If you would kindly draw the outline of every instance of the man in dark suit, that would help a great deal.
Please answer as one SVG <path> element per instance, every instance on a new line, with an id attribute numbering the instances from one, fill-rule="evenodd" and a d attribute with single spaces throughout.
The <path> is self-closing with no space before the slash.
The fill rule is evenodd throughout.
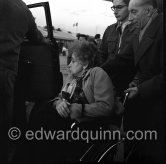
<path id="1" fill-rule="evenodd" d="M 44 41 L 42 36 L 37 29 L 34 19 L 31 13 L 27 7 L 25 3 L 20 0 L 0 0 L 0 153 L 0 161 L 3 163 L 7 162 L 8 154 L 8 143 L 9 145 L 8 139 L 7 132 L 12 125 L 13 117 L 13 96 L 14 90 L 15 76 L 17 75 L 17 71 L 19 55 L 21 43 L 23 42 L 25 35 L 29 39 L 35 42 L 40 42 Z"/>
<path id="2" fill-rule="evenodd" d="M 142 130 L 143 135 L 146 130 L 155 131 L 157 136 L 153 136 L 153 138 L 143 139 L 135 142 L 136 148 L 132 159 L 133 161 L 164 162 L 164 134 L 163 99 L 164 82 L 163 79 L 163 14 L 158 12 L 156 8 L 156 1 L 150 0 L 130 0 L 129 7 L 129 20 L 138 24 L 140 28 L 140 34 L 135 36 L 132 42 L 133 46 L 135 60 L 136 72 L 137 72 L 133 81 L 129 85 L 130 88 L 125 91 L 129 93 L 129 100 L 126 109 L 124 117 L 124 126 L 126 130 L 134 130 L 132 131 Z"/>

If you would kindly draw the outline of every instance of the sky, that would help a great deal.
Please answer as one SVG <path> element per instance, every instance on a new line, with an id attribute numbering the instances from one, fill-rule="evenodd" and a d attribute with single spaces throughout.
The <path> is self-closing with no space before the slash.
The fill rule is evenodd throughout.
<path id="1" fill-rule="evenodd" d="M 116 22 L 116 18 L 114 16 L 113 12 L 110 7 L 112 6 L 112 3 L 107 1 L 101 0 L 22 0 L 27 4 L 31 4 L 35 3 L 48 1 L 50 6 L 52 21 L 53 26 L 56 28 L 60 28 L 67 31 L 71 31 L 73 33 L 81 33 L 93 36 L 98 33 L 102 36 L 107 26 L 112 24 Z M 35 10 L 38 12 L 36 12 L 34 17 L 38 17 L 38 22 L 35 22 L 40 25 L 44 26 L 45 22 L 43 19 L 44 16 L 40 10 Z M 78 26 L 74 26 L 72 25 L 78 22 Z"/>

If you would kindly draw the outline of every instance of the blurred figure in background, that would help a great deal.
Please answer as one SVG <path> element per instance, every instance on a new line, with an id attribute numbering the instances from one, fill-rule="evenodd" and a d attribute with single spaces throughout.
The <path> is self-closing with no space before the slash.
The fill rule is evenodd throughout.
<path id="1" fill-rule="evenodd" d="M 67 56 L 68 50 L 64 45 L 62 49 L 62 54 L 63 56 Z"/>
<path id="2" fill-rule="evenodd" d="M 77 37 L 79 41 L 86 41 L 88 38 L 88 36 L 84 34 L 77 34 Z"/>
<path id="3" fill-rule="evenodd" d="M 96 34 L 94 38 L 96 44 L 98 48 L 99 49 L 101 45 L 101 43 L 100 34 Z"/>

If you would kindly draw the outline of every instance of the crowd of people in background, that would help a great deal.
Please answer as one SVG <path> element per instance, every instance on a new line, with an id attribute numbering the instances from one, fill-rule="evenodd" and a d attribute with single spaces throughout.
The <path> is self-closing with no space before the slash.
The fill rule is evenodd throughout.
<path id="1" fill-rule="evenodd" d="M 164 103 L 164 75 L 163 28 L 163 1 L 157 0 L 112 0 L 112 9 L 118 22 L 107 27 L 102 38 L 97 33 L 93 38 L 83 34 L 77 35 L 77 40 L 72 43 L 69 47 L 59 44 L 59 52 L 66 56 L 69 73 L 68 77 L 58 96 L 44 104 L 35 107 L 35 113 L 30 117 L 29 128 L 36 130 L 42 126 L 47 129 L 68 130 L 73 121 L 80 122 L 88 122 L 88 128 L 94 120 L 102 123 L 102 127 L 111 130 L 117 129 L 122 130 L 124 134 L 127 130 L 138 131 L 147 131 L 145 130 L 157 131 L 157 140 L 134 140 L 130 142 L 124 142 L 123 153 L 123 162 L 165 162 L 165 154 Z M 26 4 L 19 0 L 0 0 L 0 100 L 0 147 L 1 151 L 0 158 L 2 162 L 12 161 L 12 144 L 8 140 L 7 131 L 12 126 L 13 108 L 13 103 L 14 83 L 17 72 L 20 48 L 25 36 L 35 43 L 45 43 L 46 40 L 38 30 L 34 19 Z M 29 160 L 37 162 L 45 162 L 49 161 L 54 162 L 58 161 L 62 162 L 77 161 L 82 153 L 81 149 L 87 149 L 87 144 L 75 144 L 66 142 L 46 142 L 33 142 L 25 146 L 31 150 Z M 123 103 L 126 93 L 128 93 L 127 101 L 124 108 Z M 70 152 L 74 146 L 74 153 Z"/>

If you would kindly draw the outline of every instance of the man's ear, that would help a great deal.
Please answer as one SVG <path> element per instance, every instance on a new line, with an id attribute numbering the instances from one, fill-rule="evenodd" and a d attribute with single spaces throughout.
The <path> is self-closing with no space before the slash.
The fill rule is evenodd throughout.
<path id="1" fill-rule="evenodd" d="M 146 12 L 149 17 L 151 17 L 153 13 L 152 11 L 153 7 L 150 6 L 146 8 Z"/>

